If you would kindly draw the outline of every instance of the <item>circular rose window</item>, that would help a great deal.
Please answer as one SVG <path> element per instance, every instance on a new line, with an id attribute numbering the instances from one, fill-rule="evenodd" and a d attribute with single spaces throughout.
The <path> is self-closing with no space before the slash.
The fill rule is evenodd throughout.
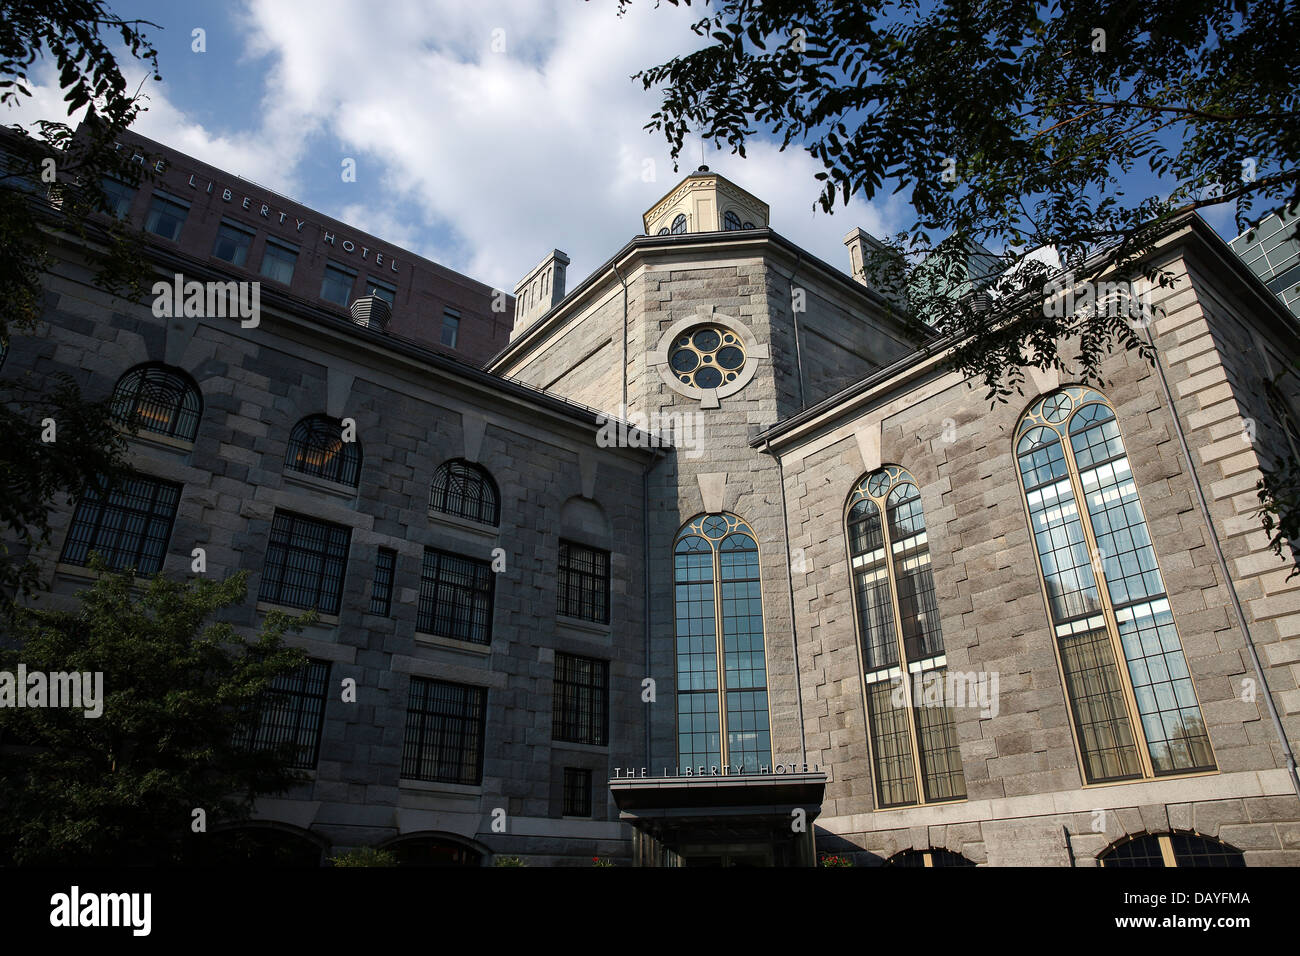
<path id="1" fill-rule="evenodd" d="M 677 336 L 669 348 L 669 366 L 677 380 L 683 384 L 705 390 L 716 389 L 736 380 L 745 365 L 746 355 L 743 341 L 730 330 L 713 325 L 697 326 Z"/>

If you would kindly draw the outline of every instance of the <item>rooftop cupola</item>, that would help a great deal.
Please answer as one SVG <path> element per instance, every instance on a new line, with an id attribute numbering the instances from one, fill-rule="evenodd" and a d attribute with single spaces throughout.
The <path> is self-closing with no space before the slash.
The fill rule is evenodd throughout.
<path id="1" fill-rule="evenodd" d="M 686 177 L 642 216 L 645 235 L 662 235 L 760 228 L 769 226 L 769 206 L 751 194 L 703 165 Z"/>

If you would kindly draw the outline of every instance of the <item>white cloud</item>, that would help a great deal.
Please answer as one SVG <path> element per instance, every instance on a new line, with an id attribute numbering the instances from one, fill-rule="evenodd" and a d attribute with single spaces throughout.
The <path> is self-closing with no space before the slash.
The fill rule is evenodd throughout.
<path id="1" fill-rule="evenodd" d="M 700 42 L 688 28 L 700 12 L 637 2 L 621 20 L 610 3 L 527 4 L 394 2 L 380 11 L 338 1 L 305 4 L 280 0 L 249 0 L 245 16 L 251 51 L 272 61 L 264 106 L 269 127 L 319 128 L 340 143 L 341 155 L 358 155 L 360 169 L 377 169 L 385 184 L 383 209 L 366 208 L 359 226 L 393 240 L 429 228 L 438 237 L 417 247 L 431 250 L 441 262 L 497 286 L 513 289 L 513 282 L 553 247 L 569 252 L 575 283 L 641 230 L 640 214 L 696 163 L 694 146 L 682 160 L 682 173 L 673 175 L 664 139 L 642 128 L 659 101 L 628 77 Z M 810 211 L 819 187 L 812 177 L 817 165 L 806 153 L 754 144 L 747 160 L 721 156 L 710 165 L 771 204 L 773 227 L 838 266 L 845 255 L 840 239 L 853 225 L 883 232 L 885 218 L 858 202 L 832 219 Z M 344 194 L 333 213 L 346 220 L 358 211 Z M 656 161 L 657 182 L 641 181 L 645 159 Z M 492 52 L 493 40 L 504 40 L 505 52 Z"/>
<path id="2" fill-rule="evenodd" d="M 114 51 L 130 90 L 141 89 L 143 109 L 132 126 L 132 130 L 219 168 L 255 181 L 283 193 L 291 193 L 301 185 L 293 173 L 301 152 L 300 141 L 286 131 L 262 130 L 255 135 L 222 136 L 211 133 L 170 101 L 167 84 L 143 78 L 151 75 L 131 62 L 131 55 L 123 49 Z M 18 104 L 2 111 L 4 125 L 22 124 L 29 132 L 37 132 L 36 121 L 41 119 L 62 122 L 75 127 L 85 117 L 84 107 L 70 118 L 57 81 L 58 73 L 52 62 L 46 61 L 37 64 L 30 74 L 32 97 L 21 97 Z"/>
<path id="3" fill-rule="evenodd" d="M 164 144 L 222 170 L 256 182 L 283 194 L 290 195 L 301 187 L 301 182 L 295 172 L 302 153 L 302 138 L 297 132 L 265 126 L 257 130 L 226 135 L 215 134 L 190 118 L 168 98 L 166 85 L 151 82 L 153 87 L 146 87 L 146 108 L 131 127 L 132 131 Z"/>
<path id="4" fill-rule="evenodd" d="M 641 213 L 699 162 L 698 142 L 688 145 L 674 174 L 665 139 L 642 128 L 660 101 L 629 76 L 703 42 L 688 29 L 701 12 L 638 0 L 621 19 L 612 0 L 553 3 L 441 0 L 392 0 L 379 7 L 340 0 L 247 0 L 233 15 L 245 47 L 233 68 L 264 71 L 260 106 L 222 101 L 216 74 L 200 105 L 194 90 L 149 82 L 149 109 L 134 126 L 137 132 L 288 195 L 302 196 L 309 182 L 314 205 L 330 215 L 506 290 L 553 247 L 571 255 L 570 281 L 575 284 L 641 230 Z M 878 234 L 895 228 L 901 206 L 855 202 L 832 217 L 811 210 L 820 186 L 812 177 L 819 167 L 805 152 L 754 141 L 746 159 L 714 152 L 705 157 L 711 167 L 770 204 L 773 228 L 841 269 L 848 263 L 840 238 L 855 225 Z M 362 203 L 356 186 L 310 178 L 347 155 L 357 158 L 359 179 L 383 189 L 367 189 Z M 641 179 L 647 160 L 654 162 L 655 181 Z M 41 109 L 58 103 L 42 89 Z M 337 159 L 308 150 L 337 151 Z"/>

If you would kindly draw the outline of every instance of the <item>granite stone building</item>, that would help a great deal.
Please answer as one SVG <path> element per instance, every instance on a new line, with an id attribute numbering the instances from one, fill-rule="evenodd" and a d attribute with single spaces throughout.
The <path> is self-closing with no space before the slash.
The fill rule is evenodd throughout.
<path id="1" fill-rule="evenodd" d="M 209 576 L 250 571 L 250 601 L 232 619 L 251 630 L 272 609 L 317 611 L 319 620 L 293 639 L 313 658 L 307 671 L 274 687 L 249 746 L 293 740 L 305 782 L 260 804 L 248 833 L 267 849 L 310 861 L 353 846 L 390 847 L 404 862 L 481 865 L 516 856 L 531 864 L 800 865 L 832 853 L 865 865 L 1300 865 L 1300 810 L 1293 752 L 1300 735 L 1300 582 L 1269 549 L 1254 490 L 1262 468 L 1299 439 L 1296 378 L 1278 374 L 1300 350 L 1296 318 L 1195 214 L 1177 221 L 1154 254 L 1180 281 L 1149 291 L 1158 364 L 1113 353 L 1100 390 L 1057 375 L 1033 374 L 1022 398 L 995 406 L 946 364 L 950 341 L 914 341 L 861 273 L 871 236 L 852 230 L 842 271 L 779 235 L 762 200 L 703 167 L 649 207 L 640 233 L 570 290 L 564 252 L 550 251 L 508 296 L 158 145 L 134 138 L 125 144 L 170 177 L 125 200 L 122 213 L 146 228 L 161 281 L 261 283 L 258 323 L 110 298 L 92 285 L 96 249 L 64 241 L 46 278 L 45 324 L 10 343 L 3 374 L 68 372 L 132 424 L 133 483 L 61 511 L 43 568 L 58 603 L 85 585 L 92 550 L 142 574 L 190 575 L 193 549 L 204 548 Z M 276 249 L 298 241 L 301 272 L 277 272 Z"/>

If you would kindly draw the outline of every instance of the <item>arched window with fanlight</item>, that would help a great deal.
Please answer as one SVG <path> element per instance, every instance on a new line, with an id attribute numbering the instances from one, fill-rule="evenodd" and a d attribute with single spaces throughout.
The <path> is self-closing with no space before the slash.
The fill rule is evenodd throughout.
<path id="1" fill-rule="evenodd" d="M 291 470 L 354 487 L 359 485 L 362 455 L 359 443 L 340 420 L 322 415 L 314 415 L 300 420 L 291 432 L 286 458 L 286 467 Z"/>
<path id="2" fill-rule="evenodd" d="M 772 764 L 759 555 L 756 535 L 745 521 L 732 513 L 701 515 L 681 528 L 674 545 L 677 679 L 677 723 L 679 767 L 739 768 L 752 773 Z"/>
<path id="3" fill-rule="evenodd" d="M 1097 390 L 1073 385 L 1040 398 L 1022 417 L 1015 435 L 1015 451 L 1085 781 L 1095 783 L 1215 770 L 1215 762 L 1114 410 Z"/>
<path id="4" fill-rule="evenodd" d="M 678 214 L 674 219 L 671 225 L 671 234 L 684 234 L 687 230 L 687 217 L 683 214 Z"/>
<path id="5" fill-rule="evenodd" d="M 1103 867 L 1140 868 L 1151 867 L 1245 867 L 1244 855 L 1241 850 L 1224 842 L 1186 831 L 1174 831 L 1166 833 L 1146 833 L 1125 837 L 1110 845 L 1098 855 L 1098 862 Z"/>
<path id="6" fill-rule="evenodd" d="M 741 221 L 739 216 L 732 210 L 727 210 L 724 215 L 724 231 L 741 230 Z"/>
<path id="7" fill-rule="evenodd" d="M 184 372 L 158 363 L 148 363 L 134 367 L 124 374 L 115 387 L 111 405 L 112 416 L 118 421 L 149 432 L 184 441 L 194 441 L 202 411 L 202 401 L 198 387 Z"/>
<path id="8" fill-rule="evenodd" d="M 942 848 L 928 848 L 926 849 L 911 849 L 899 851 L 885 861 L 885 866 L 910 868 L 956 867 L 976 867 L 976 863 L 958 853 Z"/>
<path id="9" fill-rule="evenodd" d="M 847 516 L 848 541 L 865 690 L 869 742 L 878 806 L 887 807 L 965 799 L 966 790 L 947 677 L 946 658 L 930 563 L 927 533 L 916 480 L 904 468 L 891 465 L 870 473 L 857 484 L 849 498 Z"/>
<path id="10" fill-rule="evenodd" d="M 496 485 L 489 473 L 481 467 L 463 459 L 452 459 L 440 466 L 435 473 L 430 496 L 430 511 L 450 515 L 483 524 L 496 526 L 499 522 L 499 496 Z"/>

